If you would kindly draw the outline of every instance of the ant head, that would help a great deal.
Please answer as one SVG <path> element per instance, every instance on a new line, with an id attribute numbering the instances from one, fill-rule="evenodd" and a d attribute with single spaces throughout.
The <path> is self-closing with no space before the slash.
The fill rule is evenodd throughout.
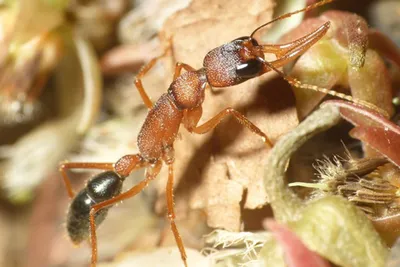
<path id="1" fill-rule="evenodd" d="M 283 66 L 283 65 L 304 53 L 307 49 L 321 38 L 329 28 L 330 24 L 328 22 L 309 34 L 290 43 L 279 45 L 260 45 L 253 37 L 258 31 L 270 24 L 298 13 L 307 11 L 333 1 L 334 0 L 323 0 L 296 11 L 284 14 L 260 26 L 253 31 L 250 36 L 242 37 L 236 39 L 228 43 L 214 49 L 209 52 L 204 59 L 203 65 L 209 85 L 216 87 L 223 87 L 235 85 L 243 82 L 247 80 L 258 76 L 272 69 Z M 264 53 L 272 53 L 276 55 L 278 59 L 268 64 L 264 59 Z"/>
<path id="2" fill-rule="evenodd" d="M 247 36 L 235 39 L 230 42 L 212 50 L 205 56 L 203 64 L 209 84 L 215 87 L 224 87 L 238 84 L 262 74 L 264 69 L 264 64 L 258 58 L 264 59 L 264 53 L 256 40 L 251 37 Z"/>

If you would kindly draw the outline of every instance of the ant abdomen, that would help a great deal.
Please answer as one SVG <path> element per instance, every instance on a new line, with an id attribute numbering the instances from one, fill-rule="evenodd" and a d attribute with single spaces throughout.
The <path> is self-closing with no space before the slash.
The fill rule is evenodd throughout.
<path id="1" fill-rule="evenodd" d="M 94 177 L 87 183 L 86 187 L 79 192 L 74 198 L 69 208 L 67 216 L 67 231 L 70 238 L 74 244 L 78 244 L 85 240 L 89 237 L 90 227 L 89 214 L 91 209 L 94 205 L 114 197 L 121 193 L 123 179 L 116 173 L 112 171 L 107 171 L 99 174 Z M 104 208 L 95 213 L 95 222 L 97 227 L 104 220 L 108 212 L 108 208 Z"/>

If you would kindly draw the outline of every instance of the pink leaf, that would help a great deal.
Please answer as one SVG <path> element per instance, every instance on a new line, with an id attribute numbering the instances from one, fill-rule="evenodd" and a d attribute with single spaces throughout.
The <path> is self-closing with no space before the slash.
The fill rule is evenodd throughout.
<path id="1" fill-rule="evenodd" d="M 366 143 L 373 148 L 387 157 L 391 161 L 395 164 L 400 167 L 400 156 L 399 152 L 400 144 L 400 135 L 397 133 L 392 131 L 387 128 L 369 127 L 355 127 L 351 132 L 351 136 L 360 140 Z"/>
<path id="2" fill-rule="evenodd" d="M 353 103 L 339 100 L 333 100 L 331 101 L 326 101 L 325 104 L 331 104 L 340 107 L 340 112 L 343 118 L 350 122 L 357 127 L 351 131 L 351 135 L 356 138 L 361 140 L 373 148 L 387 157 L 391 161 L 398 166 L 400 166 L 400 155 L 398 152 L 400 149 L 400 127 L 377 112 Z"/>
<path id="3" fill-rule="evenodd" d="M 283 248 L 287 264 L 290 267 L 329 267 L 330 265 L 327 260 L 326 260 L 316 253 L 308 249 L 302 242 L 290 229 L 285 226 L 280 224 L 273 220 L 267 220 L 266 223 L 267 228 L 271 231 L 278 241 Z"/>

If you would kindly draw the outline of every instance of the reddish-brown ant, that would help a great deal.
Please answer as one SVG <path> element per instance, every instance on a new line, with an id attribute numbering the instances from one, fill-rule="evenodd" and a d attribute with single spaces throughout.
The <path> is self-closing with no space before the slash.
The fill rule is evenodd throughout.
<path id="1" fill-rule="evenodd" d="M 214 87 L 226 87 L 236 85 L 261 75 L 271 70 L 275 70 L 293 85 L 303 88 L 326 91 L 325 89 L 303 84 L 289 77 L 285 77 L 277 68 L 281 67 L 299 56 L 320 39 L 329 30 L 330 22 L 326 23 L 307 35 L 290 43 L 274 45 L 260 45 L 253 37 L 256 32 L 271 23 L 297 13 L 306 11 L 332 1 L 324 0 L 300 10 L 280 16 L 254 30 L 250 36 L 241 37 L 210 51 L 204 58 L 203 67 L 197 70 L 186 64 L 176 63 L 174 78 L 167 92 L 160 97 L 154 105 L 144 90 L 141 80 L 156 62 L 158 58 L 154 59 L 144 66 L 137 76 L 135 84 L 145 104 L 149 108 L 149 112 L 138 136 L 137 142 L 140 153 L 122 156 L 116 163 L 62 163 L 60 168 L 69 196 L 73 200 L 68 212 L 67 223 L 68 234 L 74 243 L 79 243 L 86 239 L 90 236 L 92 248 L 91 264 L 95 267 L 97 260 L 97 249 L 96 228 L 105 218 L 108 209 L 113 205 L 121 201 L 134 196 L 144 189 L 158 174 L 162 166 L 162 160 L 168 167 L 168 179 L 166 190 L 168 216 L 175 239 L 185 266 L 187 266 L 185 249 L 174 220 L 173 182 L 174 176 L 173 172 L 174 152 L 173 145 L 181 123 L 191 133 L 203 134 L 213 129 L 227 116 L 231 115 L 240 123 L 259 136 L 267 146 L 271 146 L 271 142 L 263 132 L 239 112 L 231 108 L 227 108 L 200 126 L 197 125 L 202 115 L 202 105 L 205 95 L 205 89 L 207 85 Z M 106 171 L 95 176 L 87 183 L 86 187 L 75 196 L 66 172 L 69 169 L 101 169 Z M 122 184 L 128 175 L 139 168 L 146 168 L 145 179 L 125 192 L 121 193 Z M 271 53 L 276 56 L 276 60 L 269 62 L 265 60 L 264 53 Z M 329 90 L 329 93 L 343 97 Z M 181 74 L 183 68 L 186 72 Z"/>

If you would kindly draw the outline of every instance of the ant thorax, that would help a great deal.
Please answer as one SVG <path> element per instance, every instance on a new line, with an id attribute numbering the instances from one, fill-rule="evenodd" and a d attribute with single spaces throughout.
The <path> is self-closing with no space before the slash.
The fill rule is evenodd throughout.
<path id="1" fill-rule="evenodd" d="M 195 71 L 190 71 L 186 72 L 179 76 L 176 80 L 172 82 L 168 90 L 168 94 L 173 98 L 176 105 L 180 110 L 195 108 L 202 104 L 204 100 L 205 89 L 207 82 L 205 74 L 204 69 L 202 69 Z"/>

